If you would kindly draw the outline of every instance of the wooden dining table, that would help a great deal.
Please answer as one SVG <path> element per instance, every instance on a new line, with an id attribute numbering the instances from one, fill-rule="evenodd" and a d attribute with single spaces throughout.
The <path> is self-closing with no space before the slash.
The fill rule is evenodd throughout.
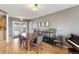
<path id="1" fill-rule="evenodd" d="M 27 50 L 30 51 L 31 49 L 31 44 L 32 40 L 33 40 L 38 37 L 36 34 L 32 33 L 28 33 L 26 36 L 27 44 Z"/>

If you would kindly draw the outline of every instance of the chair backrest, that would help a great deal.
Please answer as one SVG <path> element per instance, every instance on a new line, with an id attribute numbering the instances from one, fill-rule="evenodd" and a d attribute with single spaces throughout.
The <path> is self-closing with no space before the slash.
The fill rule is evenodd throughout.
<path id="1" fill-rule="evenodd" d="M 62 35 L 59 35 L 57 38 L 57 40 L 61 41 L 62 42 L 63 42 L 62 37 Z"/>
<path id="2" fill-rule="evenodd" d="M 43 35 L 39 36 L 38 35 L 37 44 L 41 44 L 43 40 Z"/>
<path id="3" fill-rule="evenodd" d="M 25 34 L 24 32 L 20 34 L 24 37 L 26 37 L 26 33 Z"/>
<path id="4" fill-rule="evenodd" d="M 23 36 L 21 35 L 19 35 L 19 41 L 22 42 Z"/>
<path id="5" fill-rule="evenodd" d="M 20 34 L 19 35 L 19 40 L 21 41 L 25 40 L 26 34 L 27 33 L 22 33 Z"/>
<path id="6" fill-rule="evenodd" d="M 56 38 L 55 33 L 56 32 L 51 32 L 50 34 L 50 38 Z"/>

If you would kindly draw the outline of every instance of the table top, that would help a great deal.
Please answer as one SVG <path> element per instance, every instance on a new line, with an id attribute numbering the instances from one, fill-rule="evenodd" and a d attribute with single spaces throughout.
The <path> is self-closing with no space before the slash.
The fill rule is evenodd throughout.
<path id="1" fill-rule="evenodd" d="M 38 37 L 36 34 L 32 33 L 29 33 L 26 35 L 26 39 L 29 40 L 29 41 L 34 39 Z"/>

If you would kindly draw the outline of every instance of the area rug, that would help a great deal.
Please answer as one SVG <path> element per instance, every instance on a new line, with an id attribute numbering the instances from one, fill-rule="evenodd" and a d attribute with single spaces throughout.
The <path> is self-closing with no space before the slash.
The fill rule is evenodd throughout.
<path id="1" fill-rule="evenodd" d="M 37 52 L 35 51 L 22 51 L 20 50 L 15 53 L 17 54 L 37 54 Z M 38 51 L 38 54 L 48 54 L 48 52 L 44 51 Z"/>

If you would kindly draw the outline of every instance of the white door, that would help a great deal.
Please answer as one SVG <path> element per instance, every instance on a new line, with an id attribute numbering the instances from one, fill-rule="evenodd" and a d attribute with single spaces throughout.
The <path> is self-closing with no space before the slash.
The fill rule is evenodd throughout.
<path id="1" fill-rule="evenodd" d="M 20 22 L 14 21 L 13 24 L 13 37 L 18 36 L 20 33 Z"/>
<path id="2" fill-rule="evenodd" d="M 14 21 L 13 24 L 13 37 L 17 37 L 20 33 L 25 32 L 27 33 L 27 22 L 22 22 Z"/>
<path id="3" fill-rule="evenodd" d="M 28 33 L 27 32 L 27 23 L 25 22 L 21 22 L 21 27 L 20 25 L 21 29 L 21 33 L 24 32 Z"/>

